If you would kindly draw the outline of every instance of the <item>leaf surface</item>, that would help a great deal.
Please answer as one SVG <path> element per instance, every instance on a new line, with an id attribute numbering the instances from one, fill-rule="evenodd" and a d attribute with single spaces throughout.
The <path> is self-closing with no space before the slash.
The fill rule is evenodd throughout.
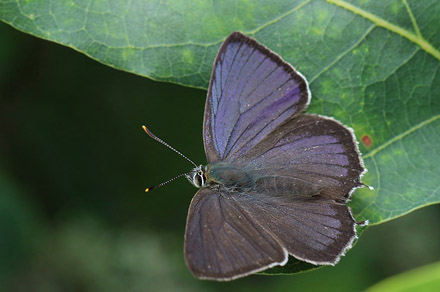
<path id="1" fill-rule="evenodd" d="M 364 188 L 356 191 L 350 204 L 357 220 L 369 220 L 371 224 L 378 224 L 403 215 L 411 211 L 440 201 L 440 76 L 439 72 L 440 50 L 440 2 L 432 0 L 408 2 L 404 0 L 368 1 L 313 0 L 293 1 L 282 0 L 272 1 L 173 1 L 96 1 L 0 0 L 0 19 L 24 32 L 68 46 L 104 64 L 153 79 L 178 83 L 188 86 L 207 88 L 214 58 L 221 43 L 230 32 L 238 30 L 253 37 L 279 54 L 304 74 L 309 81 L 313 97 L 308 111 L 334 117 L 355 130 L 368 172 L 364 177 L 364 182 L 373 187 L 373 191 Z M 288 273 L 308 268 L 293 261 L 294 269 L 284 268 Z"/>

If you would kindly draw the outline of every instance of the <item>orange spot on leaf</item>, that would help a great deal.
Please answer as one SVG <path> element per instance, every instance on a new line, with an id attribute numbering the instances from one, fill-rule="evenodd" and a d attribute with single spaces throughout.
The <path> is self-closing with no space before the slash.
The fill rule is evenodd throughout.
<path id="1" fill-rule="evenodd" d="M 367 148 L 369 148 L 371 146 L 372 142 L 371 138 L 367 135 L 364 135 L 361 140 L 362 140 L 362 141 Z"/>

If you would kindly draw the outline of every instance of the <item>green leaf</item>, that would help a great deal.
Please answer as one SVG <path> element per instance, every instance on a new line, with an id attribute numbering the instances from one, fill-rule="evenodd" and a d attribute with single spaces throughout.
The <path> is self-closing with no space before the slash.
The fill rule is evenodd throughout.
<path id="1" fill-rule="evenodd" d="M 374 187 L 374 191 L 363 188 L 356 191 L 350 204 L 358 221 L 369 219 L 371 224 L 379 224 L 440 200 L 440 77 L 439 72 L 440 50 L 440 2 L 433 0 L 408 2 L 404 0 L 362 1 L 319 0 L 291 1 L 248 1 L 244 0 L 226 1 L 100 1 L 76 0 L 66 1 L 30 0 L 20 1 L 0 0 L 0 19 L 25 32 L 69 46 L 107 65 L 157 80 L 174 82 L 194 87 L 207 88 L 213 60 L 222 41 L 230 32 L 238 30 L 252 36 L 282 56 L 302 72 L 309 80 L 313 96 L 309 111 L 334 117 L 353 128 L 359 140 L 368 172 L 363 179 L 365 183 Z"/>
<path id="2" fill-rule="evenodd" d="M 414 291 L 423 292 L 437 291 L 440 286 L 440 261 L 432 264 L 408 271 L 386 279 L 379 282 L 366 290 L 366 292 L 377 292 L 381 291 L 394 292 Z"/>

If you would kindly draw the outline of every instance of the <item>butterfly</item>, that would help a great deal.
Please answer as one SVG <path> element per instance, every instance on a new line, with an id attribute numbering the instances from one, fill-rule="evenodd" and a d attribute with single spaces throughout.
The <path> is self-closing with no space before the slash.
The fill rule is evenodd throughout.
<path id="1" fill-rule="evenodd" d="M 349 208 L 346 204 L 354 190 L 365 185 L 360 181 L 365 170 L 353 131 L 333 118 L 303 113 L 310 102 L 311 94 L 305 77 L 275 53 L 255 40 L 239 32 L 233 32 L 222 44 L 215 60 L 206 100 L 203 127 L 204 147 L 208 164 L 197 166 L 190 172 L 185 174 L 192 184 L 199 188 L 191 202 L 187 217 L 184 247 L 185 261 L 192 274 L 197 278 L 223 281 L 232 280 L 276 266 L 286 264 L 290 255 L 300 260 L 317 265 L 334 265 L 352 244 L 356 236 L 356 223 Z M 165 142 L 154 136 L 148 129 L 144 128 L 149 135 L 168 146 Z"/>

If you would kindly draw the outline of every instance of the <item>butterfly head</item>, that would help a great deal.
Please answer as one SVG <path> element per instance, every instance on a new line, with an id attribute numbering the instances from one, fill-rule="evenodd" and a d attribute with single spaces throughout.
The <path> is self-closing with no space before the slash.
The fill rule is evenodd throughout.
<path id="1" fill-rule="evenodd" d="M 204 187 L 206 184 L 207 179 L 206 178 L 206 170 L 204 166 L 203 165 L 199 165 L 192 170 L 194 171 L 189 172 L 186 176 L 189 181 L 195 186 L 198 188 Z"/>

